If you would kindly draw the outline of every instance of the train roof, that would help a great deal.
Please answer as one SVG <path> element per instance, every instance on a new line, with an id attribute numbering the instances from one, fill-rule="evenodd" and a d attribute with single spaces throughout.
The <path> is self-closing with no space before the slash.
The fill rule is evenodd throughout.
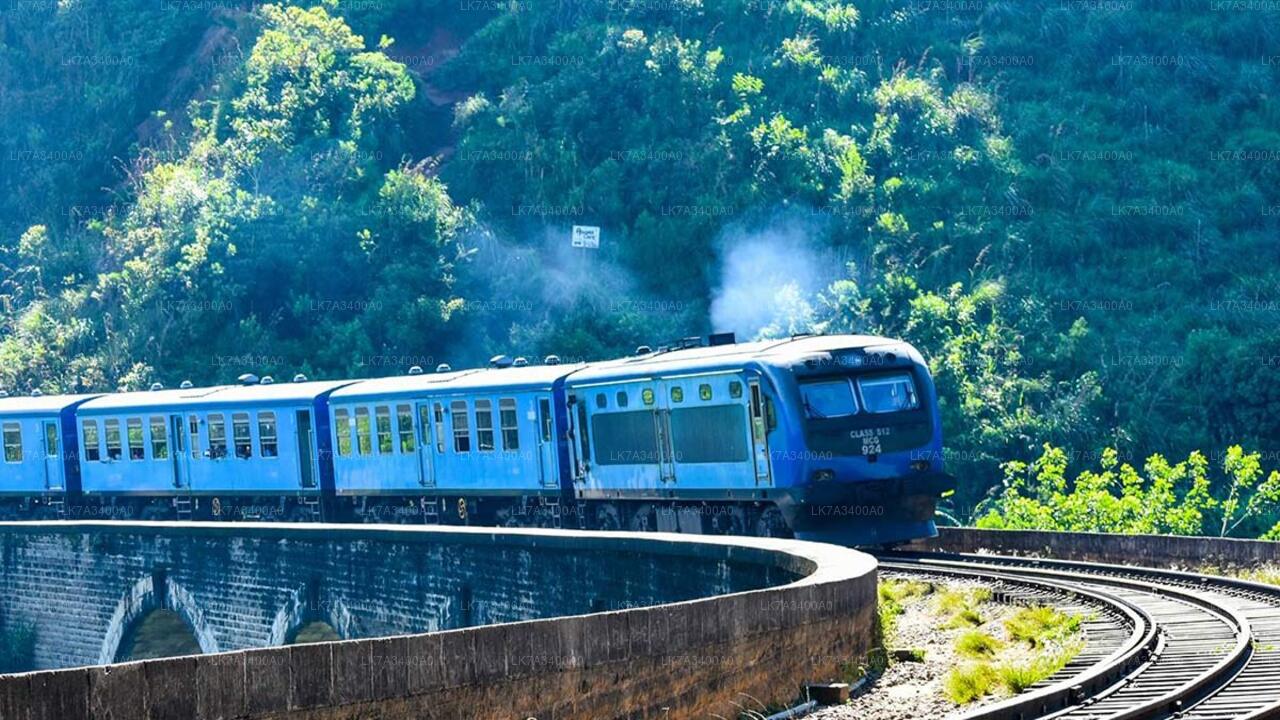
<path id="1" fill-rule="evenodd" d="M 334 392 L 331 396 L 334 402 L 391 397 L 412 397 L 430 393 L 445 395 L 458 391 L 496 390 L 524 390 L 549 388 L 559 379 L 585 366 L 584 365 L 545 365 L 467 370 L 443 373 L 401 376 L 360 381 Z"/>
<path id="2" fill-rule="evenodd" d="M 0 398 L 0 416 L 9 417 L 18 417 L 56 415 L 64 410 L 100 396 L 96 394 L 64 394 L 62 395 L 43 395 Z"/>
<path id="3" fill-rule="evenodd" d="M 317 397 L 353 382 L 349 380 L 337 381 L 314 381 L 245 385 L 226 385 L 118 393 L 101 396 L 82 405 L 79 411 L 86 414 L 110 414 L 129 411 L 197 407 L 215 407 L 266 405 L 288 405 L 311 402 Z"/>

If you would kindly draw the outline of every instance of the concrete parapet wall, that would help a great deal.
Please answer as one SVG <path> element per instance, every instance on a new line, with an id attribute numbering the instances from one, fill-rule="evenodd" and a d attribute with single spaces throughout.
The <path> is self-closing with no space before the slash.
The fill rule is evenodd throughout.
<path id="1" fill-rule="evenodd" d="M 161 583 L 182 587 L 197 609 L 212 597 L 199 579 L 200 573 L 251 578 L 230 587 L 254 607 L 251 589 L 297 561 L 313 573 L 326 553 L 337 559 L 327 573 L 374 585 L 363 593 L 370 606 L 378 593 L 389 592 L 396 608 L 437 591 L 446 609 L 463 602 L 454 594 L 463 583 L 473 604 L 490 603 L 484 617 L 471 620 L 500 623 L 415 634 L 0 676 L 0 720 L 80 720 L 89 718 L 735 718 L 739 706 L 760 709 L 794 700 L 802 683 L 845 677 L 870 650 L 876 619 L 875 563 L 870 557 L 845 548 L 784 540 L 559 531 L 279 525 L 56 523 L 0 526 L 0 565 L 28 563 L 37 575 L 49 572 L 33 558 L 52 541 L 87 552 L 84 573 L 105 542 L 126 555 L 139 551 L 151 565 L 130 566 L 121 583 L 139 572 L 145 578 L 156 576 L 154 563 L 162 562 Z M 234 568 L 196 561 L 216 547 L 234 547 L 242 553 Z M 427 558 L 416 574 L 397 574 L 396 566 Z M 454 617 L 431 603 L 421 617 Z M 384 577 L 397 577 L 415 591 L 396 590 Z M 41 575 L 74 583 L 74 572 Z M 289 576 L 278 587 L 293 587 L 300 576 Z M 5 587 L 22 573 L 10 568 Z M 248 574 L 254 559 L 265 568 Z M 146 548 L 169 548 L 157 556 Z"/>

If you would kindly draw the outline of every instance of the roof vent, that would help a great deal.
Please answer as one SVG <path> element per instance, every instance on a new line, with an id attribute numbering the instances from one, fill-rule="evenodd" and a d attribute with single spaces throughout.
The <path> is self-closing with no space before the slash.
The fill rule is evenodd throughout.
<path id="1" fill-rule="evenodd" d="M 529 365 L 527 358 L 523 357 L 517 357 L 513 362 L 513 367 L 525 367 Z"/>
<path id="2" fill-rule="evenodd" d="M 302 373 L 298 373 L 293 376 L 292 381 L 296 383 L 307 382 L 309 377 Z"/>
<path id="3" fill-rule="evenodd" d="M 39 397 L 43 396 L 43 393 L 39 388 L 32 390 L 31 395 L 33 397 Z"/>
<path id="4" fill-rule="evenodd" d="M 708 336 L 708 346 L 714 346 L 731 345 L 736 343 L 736 334 L 733 332 L 724 332 L 722 333 L 713 333 Z"/>
<path id="5" fill-rule="evenodd" d="M 559 356 L 555 355 L 547 355 L 544 359 L 544 365 L 557 365 L 561 364 L 561 360 Z"/>
<path id="6" fill-rule="evenodd" d="M 512 366 L 513 362 L 512 358 L 506 355 L 497 355 L 489 359 L 490 367 L 501 369 L 507 368 Z"/>
<path id="7" fill-rule="evenodd" d="M 243 385 L 255 385 L 259 383 L 259 377 L 251 373 L 246 373 L 239 376 L 236 381 Z"/>
<path id="8" fill-rule="evenodd" d="M 451 371 L 452 369 L 450 365 L 446 363 L 441 363 L 436 366 L 435 372 L 440 373 L 446 373 Z"/>
<path id="9" fill-rule="evenodd" d="M 261 378 L 260 384 L 265 385 L 270 385 L 274 383 L 274 380 L 272 376 L 265 376 Z"/>
<path id="10" fill-rule="evenodd" d="M 150 391 L 159 391 L 164 389 L 163 383 L 158 382 L 153 382 L 150 386 Z"/>
<path id="11" fill-rule="evenodd" d="M 408 375 L 420 375 L 424 372 L 422 367 L 417 365 L 413 365 L 408 370 Z"/>
<path id="12" fill-rule="evenodd" d="M 193 387 L 193 382 L 189 380 L 185 380 L 181 382 L 179 387 L 182 389 L 189 389 Z"/>
<path id="13" fill-rule="evenodd" d="M 0 398 L 6 398 L 10 395 L 9 394 L 6 390 L 0 389 Z"/>
<path id="14" fill-rule="evenodd" d="M 636 348 L 635 353 L 637 355 L 644 355 L 652 353 L 652 348 L 648 345 L 641 345 Z"/>

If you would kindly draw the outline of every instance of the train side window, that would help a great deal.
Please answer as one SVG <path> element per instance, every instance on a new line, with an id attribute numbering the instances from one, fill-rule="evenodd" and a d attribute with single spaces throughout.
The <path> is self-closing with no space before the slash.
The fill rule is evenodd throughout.
<path id="1" fill-rule="evenodd" d="M 577 403 L 578 419 L 578 427 L 577 429 L 579 437 L 581 454 L 584 463 L 589 463 L 591 459 L 590 452 L 590 442 L 589 440 L 587 410 L 585 403 Z"/>
<path id="2" fill-rule="evenodd" d="M 486 400 L 475 400 L 475 413 L 477 436 L 477 447 L 479 451 L 486 452 L 495 450 L 492 407 L 492 401 Z"/>
<path id="3" fill-rule="evenodd" d="M 101 449 L 99 445 L 99 430 L 97 420 L 84 420 L 82 423 L 82 435 L 84 450 L 84 455 L 86 462 L 94 462 L 101 460 Z"/>
<path id="4" fill-rule="evenodd" d="M 52 458 L 58 457 L 59 453 L 59 426 L 55 423 L 47 423 L 45 426 L 45 448 L 47 457 Z"/>
<path id="5" fill-rule="evenodd" d="M 673 386 L 670 391 L 670 396 L 672 401 L 678 403 L 683 402 L 684 396 L 682 387 L 678 386 Z"/>
<path id="6" fill-rule="evenodd" d="M 158 460 L 168 459 L 168 448 L 167 425 L 164 416 L 150 416 L 149 421 L 151 438 L 152 454 L 152 458 Z"/>
<path id="7" fill-rule="evenodd" d="M 273 458 L 278 456 L 278 436 L 275 412 L 258 412 L 259 446 L 260 456 L 264 458 Z"/>
<path id="8" fill-rule="evenodd" d="M 453 430 L 455 452 L 466 453 L 470 451 L 471 443 L 467 407 L 467 402 L 460 400 L 451 402 L 451 419 Z"/>
<path id="9" fill-rule="evenodd" d="M 617 406 L 620 408 L 626 408 L 628 405 L 628 395 L 626 391 L 618 391 L 615 398 Z"/>
<path id="10" fill-rule="evenodd" d="M 646 388 L 642 390 L 641 396 L 643 404 L 647 406 L 653 405 L 655 401 L 655 394 L 653 389 L 649 388 Z"/>
<path id="11" fill-rule="evenodd" d="M 730 397 L 736 399 L 741 398 L 743 393 L 743 387 L 740 381 L 735 380 L 730 382 L 729 389 Z"/>
<path id="12" fill-rule="evenodd" d="M 434 415 L 434 430 L 436 441 L 436 452 L 442 454 L 445 452 L 445 436 L 444 429 L 445 417 L 443 405 L 435 402 L 433 411 Z"/>
<path id="13" fill-rule="evenodd" d="M 415 452 L 416 448 L 412 409 L 408 404 L 404 405 L 397 405 L 396 410 L 400 451 L 407 454 Z"/>
<path id="14" fill-rule="evenodd" d="M 605 393 L 597 393 L 595 396 L 595 401 L 597 409 L 607 409 L 607 399 Z"/>
<path id="15" fill-rule="evenodd" d="M 539 418 L 541 426 L 541 434 L 543 442 L 550 442 L 552 438 L 552 420 L 550 399 L 545 398 L 539 398 Z"/>
<path id="16" fill-rule="evenodd" d="M 109 419 L 104 421 L 104 430 L 107 460 L 112 461 L 120 460 L 122 456 L 122 450 L 120 421 L 117 419 Z"/>
<path id="17" fill-rule="evenodd" d="M 252 442 L 249 413 L 232 413 L 233 435 L 236 457 L 242 459 L 248 459 L 252 457 Z"/>
<path id="18" fill-rule="evenodd" d="M 209 450 L 208 456 L 212 459 L 219 459 L 227 456 L 227 447 L 224 415 L 219 414 L 209 414 L 207 418 Z"/>
<path id="19" fill-rule="evenodd" d="M 199 420 L 197 415 L 189 415 L 188 419 L 191 453 L 192 459 L 198 459 L 201 457 L 200 453 L 199 430 Z"/>
<path id="20" fill-rule="evenodd" d="M 357 407 L 355 410 L 355 426 L 357 442 L 356 452 L 362 456 L 372 454 L 372 443 L 371 438 L 370 415 L 368 408 L 364 407 Z"/>
<path id="21" fill-rule="evenodd" d="M 339 408 L 334 410 L 334 425 L 336 436 L 337 451 L 340 456 L 350 456 L 352 451 L 350 418 L 350 414 L 348 410 L 344 408 Z"/>
<path id="22" fill-rule="evenodd" d="M 701 400 L 708 401 L 712 399 L 713 394 L 711 384 L 699 384 L 699 396 Z"/>
<path id="23" fill-rule="evenodd" d="M 512 398 L 504 398 L 499 400 L 499 418 L 502 437 L 503 449 L 507 451 L 519 450 L 519 440 L 517 406 L 516 400 Z"/>
<path id="24" fill-rule="evenodd" d="M 127 437 L 127 441 L 130 460 L 144 460 L 146 453 L 145 448 L 142 419 L 135 417 L 126 419 Z"/>
<path id="25" fill-rule="evenodd" d="M 21 425 L 17 422 L 5 422 L 3 425 L 3 437 L 5 462 L 12 463 L 21 463 L 23 458 Z"/>
<path id="26" fill-rule="evenodd" d="M 377 406 L 375 409 L 375 425 L 378 453 L 381 454 L 389 454 L 393 452 L 393 446 L 391 420 L 390 408 L 387 406 Z"/>

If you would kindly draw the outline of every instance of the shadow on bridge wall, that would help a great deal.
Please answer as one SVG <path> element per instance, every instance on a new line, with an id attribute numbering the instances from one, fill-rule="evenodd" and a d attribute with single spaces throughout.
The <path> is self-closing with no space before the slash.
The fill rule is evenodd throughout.
<path id="1" fill-rule="evenodd" d="M 154 609 L 170 609 L 190 625 L 202 652 L 215 654 L 0 677 L 0 718 L 26 720 L 41 718 L 512 717 L 528 718 L 687 717 L 793 699 L 801 682 L 834 679 L 855 667 L 870 647 L 874 626 L 875 574 L 872 559 L 848 549 L 790 541 L 555 531 L 256 524 L 0 523 L 0 620 L 16 619 L 36 625 L 35 664 L 42 668 L 100 665 L 116 660 L 132 627 Z M 345 641 L 279 648 L 308 622 L 329 624 Z"/>

